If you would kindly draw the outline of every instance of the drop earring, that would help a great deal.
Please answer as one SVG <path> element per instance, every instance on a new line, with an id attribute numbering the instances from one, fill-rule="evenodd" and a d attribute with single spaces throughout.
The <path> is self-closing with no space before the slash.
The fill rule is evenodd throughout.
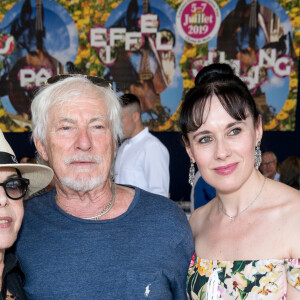
<path id="1" fill-rule="evenodd" d="M 255 168 L 258 169 L 261 163 L 261 152 L 260 147 L 261 143 L 260 140 L 255 148 L 255 156 L 254 154 L 255 160 Z"/>
<path id="2" fill-rule="evenodd" d="M 188 181 L 191 186 L 193 186 L 195 177 L 195 170 L 194 161 L 193 163 L 192 159 L 190 159 L 189 177 Z"/>

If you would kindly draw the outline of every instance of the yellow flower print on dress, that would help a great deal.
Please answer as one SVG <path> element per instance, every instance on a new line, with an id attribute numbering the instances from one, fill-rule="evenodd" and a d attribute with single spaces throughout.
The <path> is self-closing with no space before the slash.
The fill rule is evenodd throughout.
<path id="1" fill-rule="evenodd" d="M 200 260 L 202 259 L 198 260 L 196 266 L 200 275 L 202 276 L 204 275 L 208 277 L 209 277 L 211 273 L 212 263 L 211 261 L 207 260 Z"/>

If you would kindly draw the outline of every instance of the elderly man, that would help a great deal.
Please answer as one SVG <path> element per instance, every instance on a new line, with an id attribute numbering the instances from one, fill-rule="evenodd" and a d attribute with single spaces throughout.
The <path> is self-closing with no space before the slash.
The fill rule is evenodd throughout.
<path id="1" fill-rule="evenodd" d="M 260 165 L 260 169 L 263 175 L 267 177 L 268 178 L 278 181 L 279 181 L 280 175 L 277 171 L 277 158 L 274 152 L 268 151 L 269 152 L 264 152 L 262 155 L 262 161 Z"/>
<path id="2" fill-rule="evenodd" d="M 33 137 L 38 153 L 52 168 L 55 174 L 55 189 L 41 196 L 36 197 L 26 202 L 24 223 L 16 247 L 16 253 L 26 277 L 25 289 L 28 299 L 185 299 L 185 283 L 188 266 L 193 252 L 193 240 L 188 222 L 183 212 L 170 200 L 162 196 L 152 194 L 138 188 L 117 185 L 111 180 L 117 141 L 121 136 L 121 107 L 115 94 L 108 84 L 99 78 L 75 75 L 69 77 L 65 75 L 48 79 L 48 83 L 39 93 L 32 102 L 32 115 Z"/>
<path id="3" fill-rule="evenodd" d="M 115 165 L 115 183 L 128 184 L 136 186 L 150 192 L 162 195 L 168 197 L 169 193 L 169 185 L 170 181 L 169 168 L 169 153 L 166 147 L 154 136 L 150 133 L 148 127 L 145 128 L 141 119 L 141 108 L 139 100 L 134 94 L 125 94 L 121 96 L 123 131 L 126 140 L 122 144 L 118 150 Z"/>

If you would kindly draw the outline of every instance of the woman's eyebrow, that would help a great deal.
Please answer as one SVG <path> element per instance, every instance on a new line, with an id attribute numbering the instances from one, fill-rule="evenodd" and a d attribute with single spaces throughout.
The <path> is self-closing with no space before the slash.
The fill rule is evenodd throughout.
<path id="1" fill-rule="evenodd" d="M 244 121 L 238 121 L 230 123 L 226 126 L 226 130 L 227 129 L 234 126 L 238 125 L 242 123 L 244 123 Z"/>
<path id="2" fill-rule="evenodd" d="M 197 138 L 197 136 L 202 135 L 208 134 L 212 133 L 208 130 L 204 130 L 202 131 L 196 132 L 194 136 L 193 135 L 193 140 Z"/>

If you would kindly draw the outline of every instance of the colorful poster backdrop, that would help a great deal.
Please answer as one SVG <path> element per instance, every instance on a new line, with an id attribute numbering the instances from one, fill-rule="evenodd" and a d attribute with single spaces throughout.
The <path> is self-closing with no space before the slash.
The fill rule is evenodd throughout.
<path id="1" fill-rule="evenodd" d="M 194 79 L 198 71 L 206 65 L 215 62 L 225 62 L 230 63 L 237 75 L 245 81 L 254 97 L 263 119 L 264 130 L 285 131 L 295 131 L 300 43 L 300 23 L 298 0 L 233 0 L 229 1 L 197 0 L 159 0 L 127 0 L 123 1 L 103 0 L 2 0 L 0 4 L 0 126 L 3 131 L 31 131 L 30 106 L 32 98 L 48 77 L 63 73 L 80 73 L 103 77 L 113 82 L 113 87 L 120 95 L 129 92 L 138 96 L 141 102 L 143 112 L 142 117 L 144 124 L 154 131 L 178 131 L 178 116 L 182 99 L 187 91 L 194 86 Z"/>

